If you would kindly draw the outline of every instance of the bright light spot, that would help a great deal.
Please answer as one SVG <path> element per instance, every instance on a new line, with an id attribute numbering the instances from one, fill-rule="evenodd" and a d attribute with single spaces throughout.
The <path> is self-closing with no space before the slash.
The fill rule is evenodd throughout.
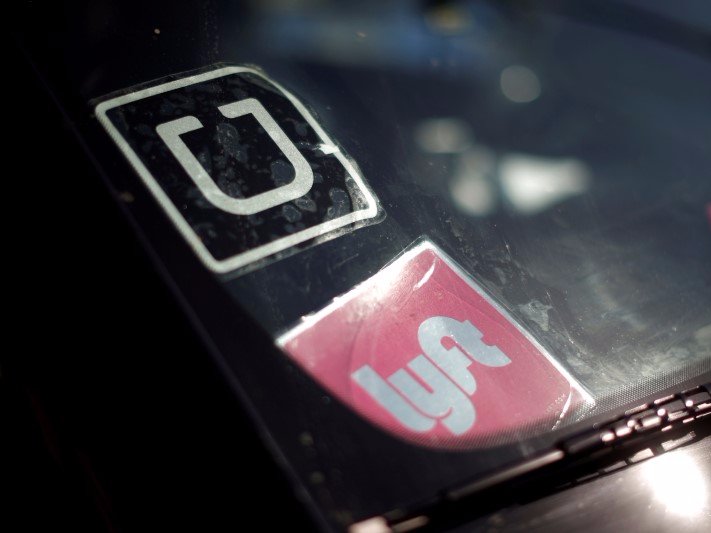
<path id="1" fill-rule="evenodd" d="M 348 533 L 387 533 L 392 531 L 383 517 L 374 517 L 358 523 L 351 525 L 348 530 Z"/>
<path id="2" fill-rule="evenodd" d="M 319 144 L 318 148 L 322 153 L 326 155 L 335 153 L 339 151 L 338 147 L 334 145 L 324 143 L 320 143 L 322 144 Z"/>
<path id="3" fill-rule="evenodd" d="M 536 74 L 530 69 L 524 66 L 517 65 L 513 65 L 506 68 L 501 72 L 500 79 L 500 84 L 501 90 L 505 97 L 516 103 L 526 103 L 534 101 L 540 96 L 541 90 L 540 82 Z"/>
<path id="4" fill-rule="evenodd" d="M 450 185 L 450 193 L 453 201 L 460 210 L 469 215 L 480 216 L 486 216 L 494 211 L 496 207 L 497 193 L 492 181 L 492 175 L 495 170 L 495 157 L 488 149 L 481 148 L 468 152 L 461 156 Z"/>
<path id="5" fill-rule="evenodd" d="M 422 121 L 417 127 L 415 131 L 415 140 L 419 146 L 424 151 L 434 153 L 458 153 L 464 151 L 471 145 L 472 139 L 472 135 L 469 127 L 467 123 L 461 120 L 452 118 L 439 118 Z"/>
<path id="6" fill-rule="evenodd" d="M 667 511 L 677 515 L 691 518 L 705 512 L 708 497 L 706 484 L 697 464 L 687 455 L 669 453 L 656 458 L 646 463 L 644 473 L 646 482 L 652 489 L 655 499 L 661 504 L 666 507 Z"/>
<path id="7" fill-rule="evenodd" d="M 414 290 L 421 288 L 431 277 L 434 272 L 435 268 L 436 265 L 433 263 L 425 274 L 417 283 L 414 287 Z"/>
<path id="8" fill-rule="evenodd" d="M 512 206 L 519 212 L 525 214 L 536 214 L 568 198 L 585 192 L 588 188 L 590 179 L 588 170 L 585 164 L 576 159 L 554 159 L 512 154 L 502 158 L 499 167 L 499 174 L 503 191 Z"/>

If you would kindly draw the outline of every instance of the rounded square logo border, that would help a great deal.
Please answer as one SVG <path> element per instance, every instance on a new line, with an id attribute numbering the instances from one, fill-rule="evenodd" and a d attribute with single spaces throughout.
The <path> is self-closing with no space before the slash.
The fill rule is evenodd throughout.
<path id="1" fill-rule="evenodd" d="M 107 112 L 114 108 L 155 95 L 229 75 L 247 72 L 259 76 L 278 89 L 295 107 L 314 130 L 324 144 L 330 146 L 337 146 L 326 133 L 307 109 L 293 94 L 258 70 L 242 66 L 226 66 L 123 94 L 99 103 L 94 109 L 96 117 L 174 224 L 204 265 L 215 273 L 226 274 L 311 239 L 317 238 L 330 232 L 356 222 L 376 217 L 378 213 L 378 203 L 375 196 L 365 183 L 364 179 L 339 148 L 334 154 L 354 181 L 367 201 L 367 208 L 358 210 L 295 233 L 261 245 L 257 247 L 218 261 L 209 251 L 197 234 L 181 214 L 154 177 L 108 117 Z"/>

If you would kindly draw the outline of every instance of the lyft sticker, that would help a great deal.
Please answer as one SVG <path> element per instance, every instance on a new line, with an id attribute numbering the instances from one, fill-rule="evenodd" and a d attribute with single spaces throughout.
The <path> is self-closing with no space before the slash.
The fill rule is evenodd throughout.
<path id="1" fill-rule="evenodd" d="M 516 440 L 556 427 L 564 418 L 591 400 L 587 394 L 533 337 L 529 334 L 468 275 L 431 242 L 425 240 L 363 283 L 279 338 L 277 342 L 285 352 L 331 393 L 366 419 L 394 435 L 418 444 L 444 448 L 476 448 Z"/>

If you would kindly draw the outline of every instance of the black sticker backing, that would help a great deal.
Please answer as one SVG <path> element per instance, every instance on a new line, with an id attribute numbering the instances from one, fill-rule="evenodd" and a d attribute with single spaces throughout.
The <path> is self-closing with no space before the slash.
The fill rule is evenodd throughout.
<path id="1" fill-rule="evenodd" d="M 291 94 L 253 68 L 228 66 L 122 94 L 96 105 L 96 115 L 145 183 L 205 265 L 215 272 L 223 273 L 240 269 L 268 257 L 280 257 L 280 253 L 308 241 L 317 242 L 356 222 L 372 221 L 379 213 L 378 202 L 355 166 L 323 130 L 304 106 Z"/>

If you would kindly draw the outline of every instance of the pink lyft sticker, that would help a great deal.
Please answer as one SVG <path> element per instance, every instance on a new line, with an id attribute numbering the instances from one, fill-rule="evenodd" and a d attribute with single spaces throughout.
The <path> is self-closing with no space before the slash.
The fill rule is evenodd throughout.
<path id="1" fill-rule="evenodd" d="M 446 255 L 428 240 L 408 251 L 375 275 L 279 338 L 277 342 L 285 352 L 331 393 L 366 419 L 394 435 L 421 445 L 444 448 L 474 448 L 515 440 L 555 427 L 567 414 L 591 399 L 546 352 L 543 348 Z"/>

